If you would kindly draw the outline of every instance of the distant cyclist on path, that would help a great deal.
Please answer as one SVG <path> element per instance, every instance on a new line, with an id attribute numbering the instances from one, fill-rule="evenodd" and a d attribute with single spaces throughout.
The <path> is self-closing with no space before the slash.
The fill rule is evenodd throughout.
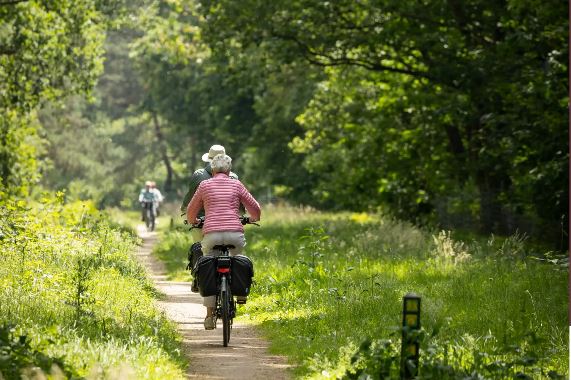
<path id="1" fill-rule="evenodd" d="M 144 221 L 145 215 L 145 207 L 144 207 L 146 203 L 153 203 L 153 206 L 156 201 L 157 201 L 155 192 L 153 192 L 152 187 L 152 181 L 146 181 L 145 183 L 145 187 L 140 191 L 139 195 L 138 200 L 142 207 L 142 215 L 141 220 Z M 156 209 L 153 207 L 154 216 L 156 216 Z"/>

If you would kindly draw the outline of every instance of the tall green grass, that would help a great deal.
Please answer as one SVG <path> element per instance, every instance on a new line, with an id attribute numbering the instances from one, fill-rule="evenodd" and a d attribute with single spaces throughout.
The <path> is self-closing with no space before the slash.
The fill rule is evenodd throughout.
<path id="1" fill-rule="evenodd" d="M 480 378 L 554 378 L 567 373 L 569 359 L 567 305 L 568 274 L 565 260 L 536 251 L 519 235 L 501 239 L 492 237 L 478 241 L 456 242 L 453 233 L 420 230 L 406 223 L 380 216 L 344 213 L 328 214 L 299 209 L 265 208 L 261 228 L 248 227 L 246 252 L 255 262 L 255 284 L 248 304 L 239 313 L 253 323 L 260 324 L 271 341 L 274 352 L 286 355 L 298 366 L 296 375 L 302 378 L 398 378 L 402 297 L 409 291 L 422 296 L 422 339 L 421 376 L 434 379 Z M 160 255 L 182 266 L 190 238 L 185 232 L 172 231 L 164 237 Z"/>
<path id="2" fill-rule="evenodd" d="M 111 227 L 106 217 L 98 212 L 89 202 L 66 204 L 59 198 L 48 197 L 35 204 L 5 201 L 0 204 L 0 340 L 0 378 L 15 379 L 40 373 L 77 378 L 102 379 L 112 378 L 143 379 L 183 379 L 184 364 L 179 351 L 179 338 L 174 327 L 156 307 L 154 290 L 143 269 L 134 259 L 132 253 L 136 247 L 136 238 L 130 233 Z"/>

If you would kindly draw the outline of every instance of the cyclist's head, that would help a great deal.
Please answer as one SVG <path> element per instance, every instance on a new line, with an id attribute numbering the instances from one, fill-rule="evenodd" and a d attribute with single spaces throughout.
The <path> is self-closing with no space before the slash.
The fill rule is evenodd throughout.
<path id="1" fill-rule="evenodd" d="M 150 187 L 153 188 L 157 187 L 156 186 L 156 182 L 155 181 L 151 181 L 150 183 Z"/>
<path id="2" fill-rule="evenodd" d="M 232 161 L 231 157 L 225 154 L 219 154 L 215 156 L 214 156 L 211 162 L 211 166 L 213 174 L 214 173 L 229 173 L 231 169 L 232 165 L 231 163 Z"/>
<path id="3" fill-rule="evenodd" d="M 150 181 L 146 181 L 145 183 L 145 187 L 150 188 L 152 186 L 152 182 Z"/>

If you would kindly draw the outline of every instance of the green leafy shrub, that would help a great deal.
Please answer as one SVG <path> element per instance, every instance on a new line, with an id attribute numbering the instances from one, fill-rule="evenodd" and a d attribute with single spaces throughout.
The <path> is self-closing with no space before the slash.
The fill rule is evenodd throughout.
<path id="1" fill-rule="evenodd" d="M 10 379 L 20 378 L 22 368 L 33 367 L 37 367 L 44 372 L 63 370 L 66 377 L 78 376 L 75 372 L 65 364 L 61 357 L 52 357 L 45 354 L 42 351 L 45 347 L 54 342 L 48 339 L 42 340 L 40 344 L 36 344 L 36 349 L 32 348 L 30 340 L 28 336 L 18 334 L 16 326 L 2 325 L 0 328 L 0 372 L 5 378 Z"/>
<path id="2" fill-rule="evenodd" d="M 431 233 L 394 220 L 378 216 L 364 217 L 347 213 L 334 214 L 299 212 L 293 209 L 265 210 L 262 228 L 247 230 L 247 250 L 256 267 L 255 285 L 245 310 L 247 317 L 261 324 L 271 339 L 275 350 L 291 357 L 298 365 L 298 377 L 325 379 L 355 376 L 359 378 L 379 378 L 381 369 L 389 374 L 384 378 L 398 378 L 402 296 L 412 290 L 423 298 L 422 319 L 426 337 L 422 344 L 421 372 L 425 378 L 439 379 L 482 378 L 499 379 L 529 376 L 533 378 L 555 378 L 568 369 L 567 305 L 568 301 L 566 263 L 549 255 L 532 257 L 532 250 L 520 236 L 486 242 L 474 241 L 460 242 L 449 232 Z M 359 349 L 360 342 L 371 342 Z"/>
<path id="3" fill-rule="evenodd" d="M 0 373 L 7 379 L 18 378 L 17 373 L 23 374 L 36 368 L 47 373 L 54 363 L 68 376 L 105 378 L 116 372 L 127 378 L 166 379 L 182 378 L 182 362 L 179 350 L 179 340 L 174 327 L 155 306 L 152 285 L 140 264 L 136 262 L 132 254 L 136 247 L 136 239 L 128 232 L 112 228 L 106 216 L 102 214 L 89 202 L 63 203 L 63 193 L 55 197 L 47 196 L 36 203 L 6 200 L 0 203 L 0 259 L 3 264 L 0 268 L 0 325 L 12 326 L 7 335 L 2 363 L 11 364 L 0 368 Z"/>
<path id="4" fill-rule="evenodd" d="M 238 315 L 260 325 L 271 340 L 274 352 L 286 355 L 297 365 L 296 377 L 307 379 L 353 378 L 358 379 L 399 378 L 402 297 L 411 290 L 422 296 L 422 331 L 420 373 L 424 379 L 510 379 L 514 378 L 555 379 L 565 376 L 568 369 L 567 282 L 567 262 L 563 255 L 541 254 L 520 235 L 509 237 L 480 237 L 462 241 L 455 238 L 456 232 L 420 230 L 407 223 L 377 215 L 342 213 L 321 213 L 305 209 L 265 207 L 261 228 L 248 227 L 246 253 L 253 259 L 255 270 L 254 285 L 247 304 Z M 191 240 L 187 232 L 171 231 L 163 237 L 158 252 L 170 263 L 171 276 L 184 266 L 184 255 L 180 255 Z"/>
<path id="5" fill-rule="evenodd" d="M 532 334 L 522 338 L 519 344 L 509 344 L 504 346 L 491 335 L 486 336 L 481 340 L 469 335 L 465 335 L 453 341 L 438 341 L 427 334 L 425 330 L 421 330 L 419 335 L 421 344 L 421 358 L 417 379 L 453 380 L 480 379 L 534 379 L 539 378 L 564 380 L 565 376 L 550 368 L 549 359 L 549 353 L 537 352 L 534 340 L 538 338 Z M 344 374 L 340 377 L 348 379 L 382 379 L 387 380 L 400 378 L 401 355 L 400 350 L 400 329 L 396 329 L 398 333 L 389 339 L 365 339 L 351 357 L 350 362 Z"/>

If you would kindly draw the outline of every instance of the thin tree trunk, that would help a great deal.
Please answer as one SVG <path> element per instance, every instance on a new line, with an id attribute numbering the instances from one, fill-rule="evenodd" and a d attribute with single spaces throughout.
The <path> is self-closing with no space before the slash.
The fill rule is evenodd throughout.
<path id="1" fill-rule="evenodd" d="M 195 138 L 191 138 L 190 161 L 191 168 L 190 173 L 191 174 L 196 170 L 198 169 L 198 165 L 199 165 L 197 157 L 198 157 L 197 146 L 197 142 Z"/>
<path id="2" fill-rule="evenodd" d="M 152 116 L 154 124 L 155 132 L 156 137 L 159 145 L 159 152 L 167 171 L 166 179 L 164 185 L 164 191 L 167 193 L 172 191 L 172 187 L 174 172 L 172 168 L 171 162 L 168 156 L 167 147 L 166 141 L 164 139 L 158 117 L 155 111 L 152 111 Z"/>
<path id="3" fill-rule="evenodd" d="M 477 176 L 477 184 L 480 194 L 480 230 L 484 233 L 507 233 L 511 232 L 507 226 L 504 216 L 504 210 L 500 201 L 499 196 L 506 185 L 493 176 L 481 171 Z"/>
<path id="4" fill-rule="evenodd" d="M 9 189 L 9 183 L 12 172 L 12 165 L 13 165 L 11 152 L 8 146 L 8 139 L 9 129 L 8 124 L 4 119 L 0 128 L 0 188 Z"/>

